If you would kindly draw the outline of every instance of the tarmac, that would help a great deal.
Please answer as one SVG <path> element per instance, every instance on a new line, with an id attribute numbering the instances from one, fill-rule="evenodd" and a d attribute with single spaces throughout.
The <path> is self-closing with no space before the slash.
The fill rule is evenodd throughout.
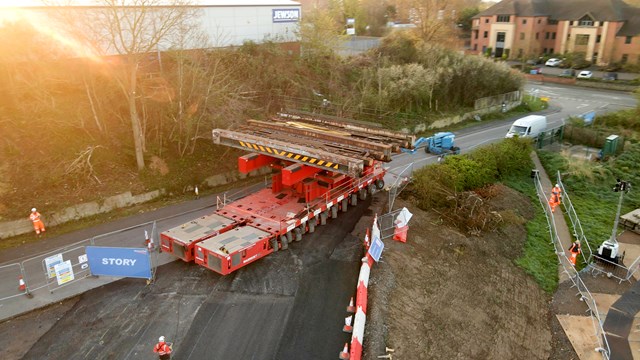
<path id="1" fill-rule="evenodd" d="M 0 265 L 23 260 L 36 254 L 46 253 L 91 237 L 107 233 L 116 233 L 140 224 L 157 221 L 159 231 L 183 222 L 200 213 L 210 213 L 216 202 L 216 194 L 161 208 L 133 216 L 29 244 L 16 248 L 3 250 L 0 256 Z M 0 303 L 0 320 L 6 320 L 61 301 L 116 281 L 121 278 L 101 277 L 90 277 L 76 281 L 52 291 L 45 287 L 32 292 L 30 297 L 23 295 L 13 297 Z M 599 339 L 594 332 L 594 326 L 588 314 L 584 316 L 559 315 L 558 318 L 581 359 L 598 359 L 602 358 L 598 352 L 593 350 Z M 632 353 L 626 350 L 632 347 L 635 352 L 640 348 L 640 337 L 628 330 L 633 324 L 640 323 L 635 317 L 637 313 L 630 313 L 627 308 L 626 315 L 626 329 L 621 333 L 626 334 L 627 339 L 622 338 L 620 333 L 606 336 L 616 341 L 609 341 L 612 354 L 624 354 L 615 359 L 635 359 L 625 355 Z M 593 294 L 598 304 L 599 311 L 605 322 L 613 323 L 607 315 L 611 309 L 618 314 L 615 304 L 619 301 L 629 304 L 629 300 L 621 300 L 620 295 L 602 294 Z M 563 249 L 568 249 L 573 240 L 573 236 L 563 216 L 557 216 L 558 212 L 554 218 L 560 243 Z M 535 167 L 539 172 L 540 180 L 545 193 L 549 194 L 553 183 L 537 157 L 533 156 Z M 175 258 L 167 254 L 156 253 L 156 267 L 175 261 Z M 560 283 L 569 280 L 569 276 L 563 269 L 563 264 L 558 264 Z M 625 298 L 640 292 L 636 285 Z M 630 247 L 627 251 L 640 254 L 640 245 L 637 249 Z"/>

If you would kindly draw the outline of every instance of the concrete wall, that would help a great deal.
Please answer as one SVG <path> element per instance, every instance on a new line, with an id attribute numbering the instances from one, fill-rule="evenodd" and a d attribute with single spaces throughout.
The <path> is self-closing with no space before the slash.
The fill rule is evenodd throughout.
<path id="1" fill-rule="evenodd" d="M 56 212 L 50 213 L 42 212 L 42 218 L 47 228 L 68 222 L 100 214 L 107 213 L 116 209 L 123 208 L 147 202 L 158 198 L 166 193 L 164 189 L 161 189 L 137 195 L 127 192 L 109 197 L 101 201 L 96 201 L 83 203 L 68 207 Z M 205 187 L 213 187 L 223 185 L 234 182 L 240 179 L 244 179 L 250 176 L 256 176 L 269 173 L 271 168 L 266 167 L 248 174 L 242 174 L 237 171 L 211 176 L 204 181 L 200 186 Z M 0 239 L 6 238 L 31 232 L 33 232 L 33 227 L 30 221 L 26 215 L 23 219 L 0 222 Z"/>

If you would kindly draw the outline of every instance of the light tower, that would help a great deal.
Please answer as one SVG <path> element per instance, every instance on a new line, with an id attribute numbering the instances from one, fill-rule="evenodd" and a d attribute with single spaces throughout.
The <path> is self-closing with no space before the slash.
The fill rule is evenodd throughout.
<path id="1" fill-rule="evenodd" d="M 619 247 L 617 239 L 617 231 L 621 209 L 623 199 L 625 192 L 631 191 L 631 184 L 627 181 L 623 181 L 617 178 L 617 182 L 613 189 L 614 192 L 619 192 L 620 194 L 615 218 L 611 236 L 609 239 L 603 242 L 597 251 L 599 256 L 604 259 L 610 261 L 617 263 Z"/>

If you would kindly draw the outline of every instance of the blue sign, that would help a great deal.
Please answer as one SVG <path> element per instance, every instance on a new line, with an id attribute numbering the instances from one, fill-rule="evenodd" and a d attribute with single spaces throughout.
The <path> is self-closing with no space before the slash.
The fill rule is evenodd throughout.
<path id="1" fill-rule="evenodd" d="M 379 261 L 382 252 L 384 248 L 384 244 L 381 240 L 379 236 L 380 235 L 373 234 L 372 241 L 371 245 L 368 251 L 368 252 L 373 259 L 377 262 Z"/>
<path id="2" fill-rule="evenodd" d="M 108 247 L 86 246 L 86 252 L 88 259 L 90 269 L 92 275 L 97 275 L 140 278 L 151 279 L 150 254 L 146 248 L 124 248 Z"/>
<path id="3" fill-rule="evenodd" d="M 584 120 L 584 124 L 587 125 L 588 125 L 592 124 L 595 119 L 596 114 L 595 111 L 591 111 L 586 113 L 581 115 L 581 116 Z"/>
<path id="4" fill-rule="evenodd" d="M 300 9 L 272 9 L 272 19 L 274 23 L 291 22 L 298 22 L 300 19 Z"/>

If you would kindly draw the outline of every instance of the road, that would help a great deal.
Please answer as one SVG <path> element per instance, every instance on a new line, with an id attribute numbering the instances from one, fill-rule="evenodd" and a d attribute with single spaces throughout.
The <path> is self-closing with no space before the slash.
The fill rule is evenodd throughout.
<path id="1" fill-rule="evenodd" d="M 632 94 L 616 91 L 598 90 L 568 86 L 555 85 L 540 85 L 529 83 L 523 88 L 527 93 L 549 98 L 549 108 L 542 112 L 548 117 L 548 128 L 553 128 L 562 125 L 566 119 L 572 116 L 579 116 L 591 111 L 601 114 L 608 112 L 636 107 L 637 101 Z M 480 123 L 476 126 L 456 131 L 456 146 L 460 147 L 462 153 L 471 151 L 476 147 L 502 140 L 515 119 L 508 120 L 484 124 Z M 389 166 L 389 174 L 385 178 L 386 184 L 392 184 L 405 171 L 410 171 L 411 166 L 415 169 L 437 161 L 437 155 L 425 154 L 422 150 L 412 154 L 406 153 L 395 155 Z"/>
<path id="2" fill-rule="evenodd" d="M 372 215 L 368 209 L 371 202 L 361 203 L 313 234 L 306 234 L 302 242 L 292 244 L 289 250 L 275 253 L 225 278 L 193 264 L 175 262 L 159 267 L 156 283 L 146 287 L 134 279 L 121 280 L 89 291 L 77 299 L 69 311 L 60 315 L 51 329 L 41 336 L 25 355 L 24 359 L 87 358 L 152 359 L 151 347 L 160 334 L 174 342 L 176 359 L 334 359 L 349 337 L 341 331 L 344 320 L 346 302 L 354 293 L 359 263 L 359 239 L 353 235 L 363 214 Z M 550 98 L 550 109 L 546 111 L 550 127 L 560 125 L 566 117 L 593 110 L 599 112 L 635 106 L 635 99 L 629 94 L 567 87 L 528 85 L 526 91 Z M 212 203 L 211 197 L 176 205 L 61 237 L 48 239 L 47 246 L 53 248 L 102 233 L 152 220 L 166 218 L 157 223 L 160 231 L 213 210 L 203 207 Z M 513 120 L 485 123 L 456 132 L 457 145 L 467 152 L 479 146 L 502 140 Z M 410 165 L 416 168 L 436 161 L 436 157 L 420 151 L 413 154 L 398 154 L 388 166 L 394 174 Z M 140 234 L 139 227 L 135 234 L 123 232 L 104 239 L 104 244 L 115 245 Z M 24 249 L 2 254 L 4 258 L 18 258 L 30 253 Z M 5 338 L 11 338 L 11 330 L 4 330 Z M 182 216 L 171 218 L 165 217 L 182 212 Z M 41 266 L 40 262 L 34 262 L 34 267 Z"/>

